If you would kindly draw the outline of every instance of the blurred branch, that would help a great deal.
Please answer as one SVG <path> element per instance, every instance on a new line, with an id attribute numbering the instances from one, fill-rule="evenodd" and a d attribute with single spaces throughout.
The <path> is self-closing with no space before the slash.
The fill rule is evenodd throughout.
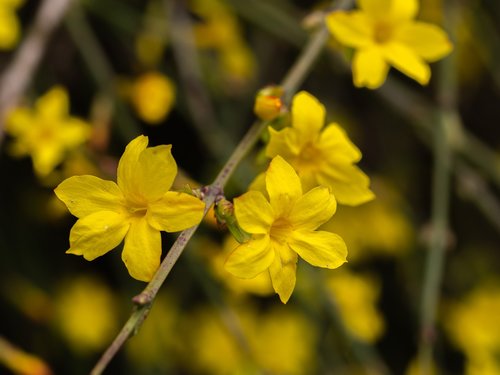
<path id="1" fill-rule="evenodd" d="M 279 37 L 293 45 L 300 47 L 307 41 L 307 34 L 298 24 L 297 20 L 290 16 L 291 11 L 284 11 L 282 7 L 284 5 L 290 7 L 289 3 L 283 4 L 279 4 L 275 1 L 257 0 L 230 0 L 229 2 L 239 15 L 266 31 Z"/>
<path id="2" fill-rule="evenodd" d="M 50 37 L 61 21 L 72 0 L 44 0 L 39 8 L 32 25 L 9 65 L 7 67 L 0 78 L 0 146 L 3 140 L 4 134 L 5 118 L 9 110 L 16 105 L 28 87 L 32 79 L 38 65 L 48 44 Z"/>
<path id="3" fill-rule="evenodd" d="M 156 296 L 158 291 L 182 253 L 188 242 L 199 227 L 195 226 L 182 232 L 172 246 L 151 281 L 141 293 L 133 298 L 135 306 L 131 315 L 118 335 L 99 360 L 92 371 L 92 375 L 100 375 L 128 338 L 137 331 L 146 317 Z M 258 140 L 262 131 L 266 128 L 268 122 L 255 122 L 240 142 L 212 184 L 202 189 L 202 199 L 205 204 L 205 215 L 216 200 L 223 196 L 224 187 L 240 162 Z M 305 60 L 312 64 L 322 51 L 323 45 L 319 45 L 316 39 L 324 39 L 324 26 L 313 35 L 294 65 L 290 69 L 290 73 L 282 85 L 289 89 L 296 88 L 305 77 L 293 73 L 294 69 L 299 69 L 305 74 L 309 71 L 303 67 L 303 61 Z M 342 1 L 341 5 L 351 2 Z M 291 92 L 287 92 L 288 97 Z"/>
<path id="4" fill-rule="evenodd" d="M 436 338 L 435 325 L 437 311 L 440 298 L 440 292 L 444 269 L 445 255 L 447 244 L 447 233 L 449 222 L 450 188 L 450 182 L 452 149 L 449 140 L 449 134 L 457 118 L 456 101 L 456 95 L 457 89 L 455 63 L 456 52 L 439 63 L 439 73 L 437 85 L 439 104 L 433 137 L 434 165 L 432 189 L 432 198 L 431 219 L 432 231 L 425 265 L 422 292 L 420 318 L 420 339 L 418 355 L 420 374 L 430 374 L 433 364 L 433 351 Z M 456 8 L 452 8 L 451 3 L 444 5 L 445 20 L 448 30 L 452 30 L 456 20 Z"/>
<path id="5" fill-rule="evenodd" d="M 115 86 L 115 74 L 107 58 L 85 16 L 84 9 L 77 3 L 72 5 L 67 15 L 65 25 L 95 81 L 99 88 L 103 96 L 107 98 L 115 114 L 118 118 L 117 125 L 119 132 L 126 141 L 130 140 L 137 136 L 140 132 L 139 126 L 136 123 L 128 114 L 127 109 L 116 93 Z"/>
<path id="6" fill-rule="evenodd" d="M 473 202 L 496 229 L 500 234 L 500 203 L 483 178 L 476 172 L 464 163 L 457 163 L 456 168 L 459 194 L 465 199 L 467 199 Z"/>
<path id="7" fill-rule="evenodd" d="M 227 158 L 234 146 L 233 140 L 229 139 L 227 134 L 218 126 L 213 107 L 203 83 L 202 71 L 201 70 L 193 32 L 193 26 L 186 9 L 184 7 L 184 1 L 172 0 L 165 1 L 167 13 L 169 29 L 169 34 L 182 85 L 192 122 L 198 133 L 203 135 L 200 139 L 204 142 L 204 146 L 215 156 L 217 160 L 223 160 Z"/>

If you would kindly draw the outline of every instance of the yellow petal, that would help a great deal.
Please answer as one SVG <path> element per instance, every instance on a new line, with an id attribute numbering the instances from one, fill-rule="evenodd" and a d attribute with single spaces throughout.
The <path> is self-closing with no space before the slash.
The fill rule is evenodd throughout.
<path id="1" fill-rule="evenodd" d="M 0 49 L 9 49 L 15 46 L 19 39 L 20 31 L 19 23 L 17 18 L 13 11 L 11 10 L 0 8 L 0 20 L 1 18 L 0 27 Z"/>
<path id="2" fill-rule="evenodd" d="M 264 196 L 268 198 L 267 193 L 265 176 L 266 176 L 265 172 L 258 174 L 255 178 L 251 183 L 248 188 L 249 192 L 251 190 L 255 190 L 261 192 Z"/>
<path id="3" fill-rule="evenodd" d="M 55 167 L 63 161 L 64 157 L 64 150 L 58 144 L 54 144 L 52 141 L 48 143 L 43 145 L 43 146 L 31 151 L 34 169 L 36 173 L 40 176 L 46 176 L 55 169 Z"/>
<path id="4" fill-rule="evenodd" d="M 35 106 L 39 116 L 48 120 L 53 121 L 56 119 L 60 119 L 68 114 L 69 110 L 69 100 L 68 95 L 66 91 L 62 86 L 56 86 L 52 88 L 45 94 L 36 101 Z"/>
<path id="5" fill-rule="evenodd" d="M 185 193 L 175 192 L 167 192 L 161 199 L 149 205 L 147 213 L 147 219 L 151 226 L 159 231 L 176 232 L 186 229 L 198 224 L 201 220 L 203 216 L 205 205 L 200 199 Z"/>
<path id="6" fill-rule="evenodd" d="M 317 147 L 330 157 L 338 156 L 350 162 L 358 162 L 362 156 L 360 151 L 351 141 L 344 130 L 336 123 L 331 123 L 323 131 L 318 142 Z"/>
<path id="7" fill-rule="evenodd" d="M 92 127 L 86 122 L 75 118 L 71 118 L 64 122 L 64 125 L 59 131 L 58 137 L 63 145 L 68 148 L 72 148 L 78 146 L 90 138 Z"/>
<path id="8" fill-rule="evenodd" d="M 266 188 L 269 195 L 271 206 L 273 207 L 276 217 L 280 216 L 284 213 L 288 212 L 293 202 L 295 202 L 302 194 L 301 182 L 296 172 L 281 156 L 276 156 L 271 162 L 266 172 Z"/>
<path id="9" fill-rule="evenodd" d="M 122 215 L 109 211 L 99 211 L 78 220 L 72 228 L 70 232 L 70 248 L 66 253 L 78 255 L 83 255 L 86 260 L 92 260 L 103 255 L 114 248 L 119 245 L 125 236 L 129 228 L 129 224 Z"/>
<path id="10" fill-rule="evenodd" d="M 126 266 L 130 275 L 134 278 L 141 281 L 149 282 L 160 265 L 161 253 L 161 237 L 160 232 L 151 227 L 144 218 L 133 221 L 125 238 L 125 242 L 122 254 L 122 259 Z"/>
<path id="11" fill-rule="evenodd" d="M 117 172 L 117 182 L 124 195 L 132 197 L 137 194 L 137 188 L 138 180 L 137 176 L 138 170 L 137 165 L 140 155 L 146 148 L 148 144 L 148 137 L 141 135 L 136 138 L 129 143 L 119 161 Z"/>
<path id="12" fill-rule="evenodd" d="M 281 155 L 282 157 L 287 158 L 291 157 L 294 153 L 297 154 L 300 149 L 299 147 L 294 147 L 294 145 L 290 144 L 288 134 L 294 129 L 290 128 L 286 128 L 279 131 L 274 130 L 273 128 L 269 127 L 269 133 L 270 137 L 269 142 L 266 148 L 266 156 L 271 158 L 277 155 Z"/>
<path id="13" fill-rule="evenodd" d="M 282 303 L 287 303 L 294 289 L 296 281 L 296 273 L 297 261 L 298 259 L 296 253 L 290 250 L 287 245 L 279 246 L 275 243 L 274 243 L 276 255 L 269 268 L 270 275 L 273 287 L 275 291 L 279 296 Z"/>
<path id="14" fill-rule="evenodd" d="M 371 89 L 375 89 L 381 86 L 386 79 L 389 67 L 384 58 L 379 48 L 374 47 L 372 48 L 364 49 L 357 51 L 354 55 L 352 65 L 354 83 L 356 87 L 367 87 Z"/>
<path id="15" fill-rule="evenodd" d="M 388 13 L 391 7 L 391 3 L 393 3 L 393 0 L 357 0 L 357 4 L 362 11 L 368 14 L 373 17 L 379 17 L 383 15 Z"/>
<path id="16" fill-rule="evenodd" d="M 417 14 L 419 9 L 419 5 L 418 0 L 391 0 L 390 8 L 387 16 L 391 17 L 397 20 L 410 20 L 415 18 Z"/>
<path id="17" fill-rule="evenodd" d="M 163 145 L 159 146 L 147 148 L 140 154 L 137 165 L 137 185 L 138 193 L 144 197 L 150 202 L 154 201 L 162 197 L 171 187 L 177 172 L 177 165 L 171 153 L 171 145 Z"/>
<path id="18" fill-rule="evenodd" d="M 373 36 L 374 30 L 373 21 L 365 13 L 358 11 L 345 12 L 343 11 L 337 11 L 329 14 L 326 18 L 326 23 L 333 36 L 342 44 L 349 47 L 357 48 L 371 46 L 374 42 Z"/>
<path id="19" fill-rule="evenodd" d="M 269 268 L 275 257 L 275 255 L 270 246 L 270 239 L 268 235 L 254 235 L 251 240 L 238 246 L 228 257 L 225 263 L 225 269 L 232 274 L 241 278 L 253 278 L 264 271 Z"/>
<path id="20" fill-rule="evenodd" d="M 315 97 L 305 91 L 301 91 L 293 97 L 292 106 L 292 127 L 299 130 L 302 137 L 302 144 L 308 141 L 316 139 L 321 129 L 324 125 L 325 119 L 325 108 Z"/>
<path id="21" fill-rule="evenodd" d="M 258 191 L 248 191 L 248 192 L 239 197 L 234 199 L 234 207 L 235 213 L 238 223 L 244 231 L 249 233 L 264 234 L 269 233 L 270 228 L 274 219 L 274 213 L 272 207 L 263 194 Z"/>
<path id="22" fill-rule="evenodd" d="M 9 112 L 5 121 L 6 131 L 11 135 L 15 136 L 19 136 L 24 133 L 30 129 L 34 122 L 33 116 L 31 110 L 27 108 L 16 108 Z"/>
<path id="23" fill-rule="evenodd" d="M 301 230 L 303 229 L 314 230 L 327 221 L 332 217 L 336 210 L 336 201 L 333 195 L 330 193 L 328 188 L 322 186 L 318 186 L 305 194 L 297 200 L 290 213 L 288 219 L 294 228 Z"/>
<path id="24" fill-rule="evenodd" d="M 345 205 L 355 206 L 369 201 L 375 198 L 373 192 L 369 189 L 370 179 L 356 166 L 348 164 L 335 164 L 318 175 L 318 182 L 322 185 L 329 186 L 338 202 Z"/>
<path id="25" fill-rule="evenodd" d="M 403 44 L 395 42 L 384 44 L 382 51 L 386 60 L 397 69 L 406 75 L 423 85 L 426 85 L 429 81 L 431 74 L 428 64 L 415 52 Z"/>
<path id="26" fill-rule="evenodd" d="M 452 50 L 453 46 L 444 30 L 437 26 L 432 24 L 421 22 L 411 22 L 399 27 L 395 32 L 394 39 L 410 48 L 418 55 L 427 61 L 432 62 L 439 60 L 449 54 Z"/>
<path id="27" fill-rule="evenodd" d="M 115 182 L 104 180 L 97 177 L 88 175 L 82 176 L 74 176 L 67 179 L 58 185 L 54 190 L 57 197 L 64 202 L 70 212 L 75 216 L 79 218 L 92 214 L 99 211 L 113 211 L 118 213 L 122 210 L 123 197 L 121 192 Z"/>
<path id="28" fill-rule="evenodd" d="M 338 267 L 346 262 L 347 248 L 343 239 L 336 234 L 324 231 L 305 231 L 293 231 L 293 237 L 289 243 L 290 247 L 304 260 L 314 266 L 333 269 Z"/>

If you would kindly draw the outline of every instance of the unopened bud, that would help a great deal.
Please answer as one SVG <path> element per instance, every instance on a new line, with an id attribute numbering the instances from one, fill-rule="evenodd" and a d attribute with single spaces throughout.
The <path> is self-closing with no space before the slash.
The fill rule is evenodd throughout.
<path id="1" fill-rule="evenodd" d="M 282 96 L 284 92 L 282 87 L 278 86 L 269 86 L 260 90 L 257 95 L 255 101 L 254 108 L 254 112 L 256 116 L 263 120 L 267 121 L 272 120 L 279 116 L 284 106 L 282 99 Z"/>
<path id="2" fill-rule="evenodd" d="M 222 198 L 216 202 L 215 207 L 215 215 L 217 222 L 221 225 L 226 226 L 233 236 L 239 243 L 243 243 L 248 241 L 251 237 L 251 235 L 243 230 L 239 225 L 234 214 L 234 207 L 232 203 L 226 199 Z"/>

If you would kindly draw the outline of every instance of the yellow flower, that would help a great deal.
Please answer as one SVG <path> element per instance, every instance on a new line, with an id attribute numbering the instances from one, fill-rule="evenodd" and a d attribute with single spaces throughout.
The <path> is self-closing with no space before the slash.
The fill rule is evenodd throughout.
<path id="1" fill-rule="evenodd" d="M 377 282 L 373 278 L 353 273 L 344 269 L 328 277 L 327 284 L 328 288 L 334 296 L 338 304 L 341 316 L 351 334 L 361 340 L 368 343 L 374 343 L 382 334 L 384 330 L 384 322 L 381 313 L 377 310 L 376 305 L 380 292 L 380 288 Z"/>
<path id="2" fill-rule="evenodd" d="M 427 62 L 434 62 L 449 54 L 452 49 L 452 45 L 444 31 L 436 25 L 414 20 L 419 8 L 418 0 L 358 0 L 360 10 L 350 11 L 336 11 L 327 16 L 327 24 L 331 33 L 341 43 L 356 50 L 353 59 L 352 65 L 354 84 L 358 87 L 365 86 L 372 89 L 380 87 L 385 81 L 390 65 L 423 85 L 427 84 L 431 75 L 430 67 Z"/>
<path id="3" fill-rule="evenodd" d="M 101 280 L 87 276 L 81 276 L 64 283 L 55 300 L 55 310 L 54 323 L 74 351 L 83 354 L 100 350 L 111 340 L 117 328 L 118 306 L 111 290 Z"/>
<path id="4" fill-rule="evenodd" d="M 149 72 L 139 77 L 134 83 L 131 94 L 131 101 L 139 117 L 146 122 L 150 124 L 158 124 L 164 120 L 172 108 L 175 100 L 175 89 L 173 84 L 167 76 L 157 72 Z"/>
<path id="5" fill-rule="evenodd" d="M 31 155 L 35 172 L 42 177 L 46 176 L 51 172 L 63 161 L 67 151 L 71 150 L 82 144 L 90 137 L 91 129 L 90 124 L 69 115 L 69 101 L 67 93 L 64 88 L 56 86 L 36 101 L 34 109 L 22 107 L 15 109 L 8 114 L 6 121 L 6 131 L 15 138 L 10 148 L 10 152 L 15 156 Z"/>
<path id="6" fill-rule="evenodd" d="M 500 351 L 500 321 L 498 318 L 498 311 L 500 311 L 500 281 L 496 280 L 490 280 L 479 288 L 472 291 L 458 302 L 449 305 L 447 311 L 444 321 L 445 327 L 455 345 L 463 350 L 469 360 L 478 364 L 485 361 L 487 357 L 494 358 Z M 500 361 L 496 364 L 500 367 Z"/>
<path id="7" fill-rule="evenodd" d="M 298 255 L 312 265 L 327 268 L 336 268 L 346 262 L 347 248 L 341 236 L 325 231 L 315 231 L 318 227 L 332 217 L 336 209 L 336 200 L 326 187 L 317 187 L 303 194 L 299 177 L 291 166 L 278 155 L 271 162 L 265 177 L 269 201 L 260 191 L 250 191 L 239 197 L 234 199 L 235 215 L 242 229 L 251 234 L 251 239 L 237 247 L 229 256 L 225 265 L 226 269 L 237 277 L 252 278 L 268 269 L 274 289 L 283 303 L 287 302 L 291 295 L 295 286 Z"/>
<path id="8" fill-rule="evenodd" d="M 71 177 L 62 182 L 55 190 L 56 195 L 65 203 L 71 213 L 79 219 L 72 228 L 70 235 L 70 248 L 67 253 L 83 255 L 86 260 L 92 260 L 106 253 L 116 247 L 125 239 L 122 258 L 131 276 L 138 280 L 149 281 L 159 266 L 161 255 L 161 238 L 160 231 L 175 232 L 194 226 L 200 222 L 204 209 L 204 203 L 189 194 L 169 191 L 177 172 L 177 166 L 171 154 L 171 144 L 147 148 L 148 137 L 140 136 L 129 143 L 118 164 L 117 183 L 88 175 Z"/>
<path id="9" fill-rule="evenodd" d="M 20 33 L 20 27 L 19 22 L 15 14 L 15 10 L 24 2 L 21 0 L 0 0 L 0 49 L 5 50 L 10 49 L 16 45 L 19 39 Z"/>
<path id="10" fill-rule="evenodd" d="M 331 189 L 339 203 L 350 205 L 357 205 L 373 199 L 374 195 L 369 188 L 370 179 L 354 164 L 361 159 L 361 152 L 349 139 L 341 127 L 337 123 L 332 123 L 323 128 L 325 119 L 325 108 L 316 98 L 303 90 L 294 96 L 292 104 L 292 126 L 279 131 L 269 128 L 270 138 L 266 151 L 267 157 L 281 156 L 294 167 L 300 177 L 303 189 L 306 191 L 318 185 L 326 186 Z"/>

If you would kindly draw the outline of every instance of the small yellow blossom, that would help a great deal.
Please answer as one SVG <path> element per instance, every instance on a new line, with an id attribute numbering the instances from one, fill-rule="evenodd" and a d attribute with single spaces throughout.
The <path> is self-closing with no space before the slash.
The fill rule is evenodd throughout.
<path id="1" fill-rule="evenodd" d="M 65 158 L 67 151 L 71 150 L 82 144 L 89 139 L 91 132 L 90 124 L 69 115 L 69 101 L 67 92 L 64 88 L 56 86 L 36 101 L 34 109 L 19 107 L 10 112 L 6 120 L 6 132 L 15 138 L 10 148 L 11 154 L 18 157 L 31 155 L 35 172 L 42 177 L 46 176 L 56 168 Z"/>
<path id="2" fill-rule="evenodd" d="M 21 6 L 24 1 L 22 0 L 0 0 L 0 50 L 5 50 L 13 48 L 17 43 L 19 39 L 20 33 L 20 27 L 19 22 L 15 13 L 16 9 Z"/>
<path id="3" fill-rule="evenodd" d="M 329 268 L 336 268 L 346 262 L 347 248 L 341 237 L 329 232 L 315 230 L 322 224 L 331 218 L 336 210 L 336 200 L 327 187 L 317 187 L 303 194 L 300 179 L 292 167 L 282 157 L 278 156 L 271 161 L 265 177 L 269 200 L 259 191 L 250 191 L 239 197 L 234 199 L 235 215 L 242 229 L 252 235 L 251 239 L 237 247 L 229 256 L 225 265 L 226 269 L 237 277 L 252 278 L 268 269 L 273 287 L 283 303 L 288 301 L 295 287 L 298 256 L 314 266 Z"/>
<path id="4" fill-rule="evenodd" d="M 374 343 L 382 334 L 384 330 L 384 322 L 381 313 L 377 310 L 376 305 L 380 292 L 380 288 L 376 280 L 366 276 L 353 273 L 343 269 L 329 277 L 327 283 L 328 288 L 334 296 L 338 304 L 341 316 L 351 334 L 361 340 L 368 343 Z"/>
<path id="5" fill-rule="evenodd" d="M 452 45 L 446 33 L 438 26 L 428 23 L 414 20 L 419 8 L 418 0 L 357 0 L 360 10 L 350 11 L 336 11 L 327 16 L 327 24 L 331 33 L 341 43 L 356 50 L 354 54 L 352 65 L 354 84 L 358 87 L 378 88 L 384 83 L 390 66 L 394 67 L 406 75 L 423 85 L 429 82 L 431 74 L 428 62 L 434 62 L 448 55 L 452 49 Z"/>
<path id="6" fill-rule="evenodd" d="M 292 104 L 292 126 L 279 131 L 269 128 L 270 138 L 266 151 L 267 157 L 281 156 L 294 167 L 300 177 L 304 191 L 309 190 L 315 186 L 322 185 L 331 189 L 339 203 L 349 205 L 358 205 L 373 199 L 374 195 L 369 188 L 370 179 L 355 165 L 361 158 L 361 152 L 349 139 L 342 128 L 337 123 L 332 123 L 324 127 L 325 121 L 325 108 L 317 99 L 303 90 L 294 96 Z"/>
<path id="7" fill-rule="evenodd" d="M 109 343 L 116 331 L 118 314 L 117 304 L 111 290 L 99 279 L 88 276 L 80 276 L 64 284 L 55 298 L 55 306 L 54 323 L 62 335 L 74 351 L 83 354 L 100 350 Z"/>
<path id="8" fill-rule="evenodd" d="M 255 99 L 254 108 L 254 112 L 258 118 L 267 121 L 272 120 L 279 116 L 284 106 L 283 102 L 281 98 L 284 92 L 282 87 L 278 86 L 269 86 L 260 90 L 257 94 Z"/>
<path id="9" fill-rule="evenodd" d="M 171 144 L 147 148 L 148 138 L 141 135 L 129 143 L 118 164 L 117 183 L 88 175 L 70 177 L 61 183 L 55 190 L 56 195 L 65 203 L 71 213 L 79 219 L 72 228 L 70 235 L 70 248 L 67 253 L 82 255 L 88 260 L 92 260 L 108 252 L 125 240 L 122 258 L 131 276 L 137 280 L 150 281 L 159 266 L 161 255 L 161 238 L 160 231 L 175 232 L 189 228 L 199 223 L 203 215 L 204 203 L 195 197 L 185 193 L 169 191 L 177 172 L 177 165 L 171 153 Z"/>
<path id="10" fill-rule="evenodd" d="M 415 231 L 410 218 L 409 206 L 399 191 L 387 181 L 379 177 L 372 177 L 373 188 L 378 198 L 359 207 L 345 207 L 336 214 L 334 219 L 326 223 L 320 229 L 339 233 L 349 245 L 349 258 L 350 262 L 362 261 L 374 256 L 390 257 L 404 256 L 415 242 Z"/>
<path id="11" fill-rule="evenodd" d="M 500 309 L 500 281 L 495 279 L 487 282 L 472 291 L 458 302 L 450 303 L 447 308 L 444 323 L 452 341 L 463 351 L 467 359 L 467 374 L 497 374 L 500 369 L 500 361 L 498 357 L 500 350 L 500 321 L 497 316 Z"/>
<path id="12" fill-rule="evenodd" d="M 149 72 L 139 77 L 134 83 L 131 90 L 131 101 L 139 117 L 146 122 L 150 124 L 158 124 L 163 121 L 172 109 L 175 99 L 175 89 L 174 85 L 168 77 L 158 72 Z"/>

